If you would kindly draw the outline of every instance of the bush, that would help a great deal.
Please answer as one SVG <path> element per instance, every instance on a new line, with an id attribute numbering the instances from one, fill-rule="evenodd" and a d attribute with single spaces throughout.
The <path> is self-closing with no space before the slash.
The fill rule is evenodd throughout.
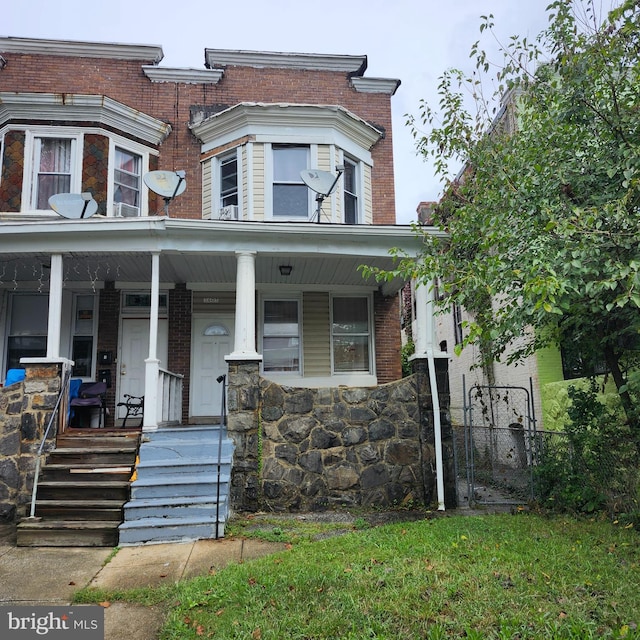
<path id="1" fill-rule="evenodd" d="M 538 437 L 539 463 L 535 469 L 536 492 L 543 505 L 564 511 L 587 513 L 606 511 L 611 517 L 640 522 L 640 509 L 638 503 L 640 474 L 638 468 L 636 447 L 628 426 L 621 420 L 619 411 L 609 405 L 603 404 L 598 398 L 596 384 L 593 380 L 587 389 L 570 386 L 568 391 L 570 402 L 566 430 L 564 434 L 547 433 Z"/>

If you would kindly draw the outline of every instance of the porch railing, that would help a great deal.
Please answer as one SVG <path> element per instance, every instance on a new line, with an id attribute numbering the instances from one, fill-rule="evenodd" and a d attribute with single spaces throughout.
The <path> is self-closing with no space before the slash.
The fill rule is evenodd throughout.
<path id="1" fill-rule="evenodd" d="M 41 461 L 47 439 L 57 416 L 60 416 L 60 420 L 66 423 L 67 417 L 67 402 L 69 394 L 69 387 L 71 375 L 71 368 L 63 368 L 63 373 L 61 379 L 61 386 L 56 401 L 55 406 L 51 414 L 36 455 L 36 463 L 35 467 L 30 507 L 29 518 L 35 518 L 35 512 L 38 483 L 41 467 Z"/>
<path id="2" fill-rule="evenodd" d="M 166 425 L 175 424 L 180 424 L 182 419 L 182 407 L 183 375 L 174 373 L 164 369 L 160 368 L 158 380 L 158 424 Z"/>

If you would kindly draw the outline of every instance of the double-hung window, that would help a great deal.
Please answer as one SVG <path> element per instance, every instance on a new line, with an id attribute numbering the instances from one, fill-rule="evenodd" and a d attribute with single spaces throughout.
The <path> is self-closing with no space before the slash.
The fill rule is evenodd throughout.
<path id="1" fill-rule="evenodd" d="M 264 300 L 263 351 L 263 371 L 268 372 L 300 372 L 300 337 L 299 304 L 298 300 Z"/>
<path id="2" fill-rule="evenodd" d="M 48 296 L 43 294 L 14 294 L 11 300 L 11 312 L 7 345 L 6 369 L 20 368 L 20 358 L 25 357 L 45 357 L 47 349 Z"/>
<path id="3" fill-rule="evenodd" d="M 309 156 L 309 148 L 305 146 L 275 145 L 272 146 L 273 164 L 273 218 L 307 220 L 309 216 L 309 200 L 308 189 L 302 180 L 300 172 L 308 168 Z"/>
<path id="4" fill-rule="evenodd" d="M 359 221 L 358 210 L 359 206 L 358 191 L 358 172 L 357 174 L 358 165 L 345 157 L 344 164 L 343 182 L 344 200 L 344 224 L 357 224 Z"/>
<path id="5" fill-rule="evenodd" d="M 85 378 L 91 378 L 93 374 L 94 330 L 94 314 L 95 296 L 91 294 L 83 294 L 75 296 L 75 315 L 73 325 L 72 348 L 72 359 L 74 363 L 72 375 Z"/>
<path id="6" fill-rule="evenodd" d="M 72 138 L 40 137 L 34 137 L 33 156 L 33 171 L 31 201 L 31 207 L 40 210 L 49 210 L 49 198 L 53 195 L 60 193 L 71 193 L 75 185 L 73 180 L 75 167 L 76 139 Z"/>
<path id="7" fill-rule="evenodd" d="M 128 217 L 140 215 L 141 180 L 142 156 L 116 146 L 115 151 L 114 190 L 114 202 L 117 215 Z"/>
<path id="8" fill-rule="evenodd" d="M 237 151 L 231 155 L 223 157 L 220 161 L 220 208 L 223 209 L 226 207 L 238 205 L 238 168 Z"/>
<path id="9" fill-rule="evenodd" d="M 361 297 L 334 297 L 332 301 L 332 316 L 331 325 L 333 360 L 333 369 L 335 373 L 371 372 L 371 326 L 369 304 L 369 297 Z"/>

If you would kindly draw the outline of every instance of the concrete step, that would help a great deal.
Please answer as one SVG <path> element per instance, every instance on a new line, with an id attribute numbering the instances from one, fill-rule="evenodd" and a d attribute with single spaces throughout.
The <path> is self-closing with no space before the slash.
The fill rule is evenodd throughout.
<path id="1" fill-rule="evenodd" d="M 125 504 L 124 509 L 124 520 L 128 522 L 141 519 L 170 517 L 172 518 L 189 517 L 208 518 L 217 514 L 222 518 L 226 518 L 228 514 L 228 507 L 226 496 L 220 496 L 220 503 L 216 502 L 216 495 L 208 496 L 181 498 L 152 498 L 132 501 Z"/>
<path id="2" fill-rule="evenodd" d="M 216 484 L 218 480 L 218 473 L 204 473 L 199 475 L 189 474 L 169 474 L 155 475 L 149 478 L 140 478 L 131 483 L 131 500 L 154 498 L 168 498 L 213 496 L 217 494 Z M 230 473 L 220 473 L 221 493 L 227 493 L 230 479 Z"/>
<path id="3" fill-rule="evenodd" d="M 17 546 L 26 547 L 32 546 L 36 547 L 95 547 L 113 547 L 118 545 L 118 521 L 66 521 L 27 519 L 19 523 L 16 528 L 17 538 Z"/>
<path id="4" fill-rule="evenodd" d="M 142 460 L 136 465 L 137 477 L 140 479 L 157 475 L 193 474 L 214 473 L 217 471 L 218 463 L 218 457 L 207 456 L 190 458 L 178 457 L 170 459 Z M 229 473 L 232 462 L 232 456 L 220 457 L 221 469 L 225 470 Z"/>
<path id="5" fill-rule="evenodd" d="M 175 542 L 185 542 L 200 539 L 217 538 L 224 537 L 224 522 L 216 522 L 215 516 L 205 519 L 196 517 L 172 518 L 157 518 L 151 517 L 133 521 L 126 521 L 119 526 L 119 546 L 138 544 L 145 544 Z"/>

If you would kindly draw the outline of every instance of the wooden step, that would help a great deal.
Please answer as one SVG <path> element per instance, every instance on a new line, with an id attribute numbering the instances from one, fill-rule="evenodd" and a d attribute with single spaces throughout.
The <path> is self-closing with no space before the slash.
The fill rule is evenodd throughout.
<path id="1" fill-rule="evenodd" d="M 65 481 L 43 480 L 38 483 L 37 499 L 62 500 L 99 500 L 103 499 L 128 501 L 130 491 L 130 485 L 128 481 L 98 481 L 94 482 L 85 480 L 74 481 L 73 483 Z"/>
<path id="2" fill-rule="evenodd" d="M 47 464 L 43 468 L 42 481 L 66 481 L 75 483 L 80 480 L 95 482 L 111 481 L 115 480 L 122 481 L 129 481 L 132 475 L 134 464 L 114 466 L 106 464 L 99 465 L 82 463 L 83 464 Z"/>
<path id="3" fill-rule="evenodd" d="M 130 465 L 134 464 L 137 451 L 136 447 L 110 448 L 59 448 L 50 452 L 47 457 L 47 464 L 88 465 L 98 465 L 109 466 Z"/>
<path id="4" fill-rule="evenodd" d="M 123 501 L 117 500 L 36 500 L 35 512 L 37 517 L 49 520 L 71 520 L 75 521 L 80 520 L 116 521 L 121 522 L 123 518 Z"/>
<path id="5" fill-rule="evenodd" d="M 69 546 L 90 547 L 112 547 L 118 544 L 118 521 L 65 521 L 37 519 L 26 519 L 19 523 L 16 529 L 17 537 L 17 546 L 50 547 L 65 547 Z"/>

